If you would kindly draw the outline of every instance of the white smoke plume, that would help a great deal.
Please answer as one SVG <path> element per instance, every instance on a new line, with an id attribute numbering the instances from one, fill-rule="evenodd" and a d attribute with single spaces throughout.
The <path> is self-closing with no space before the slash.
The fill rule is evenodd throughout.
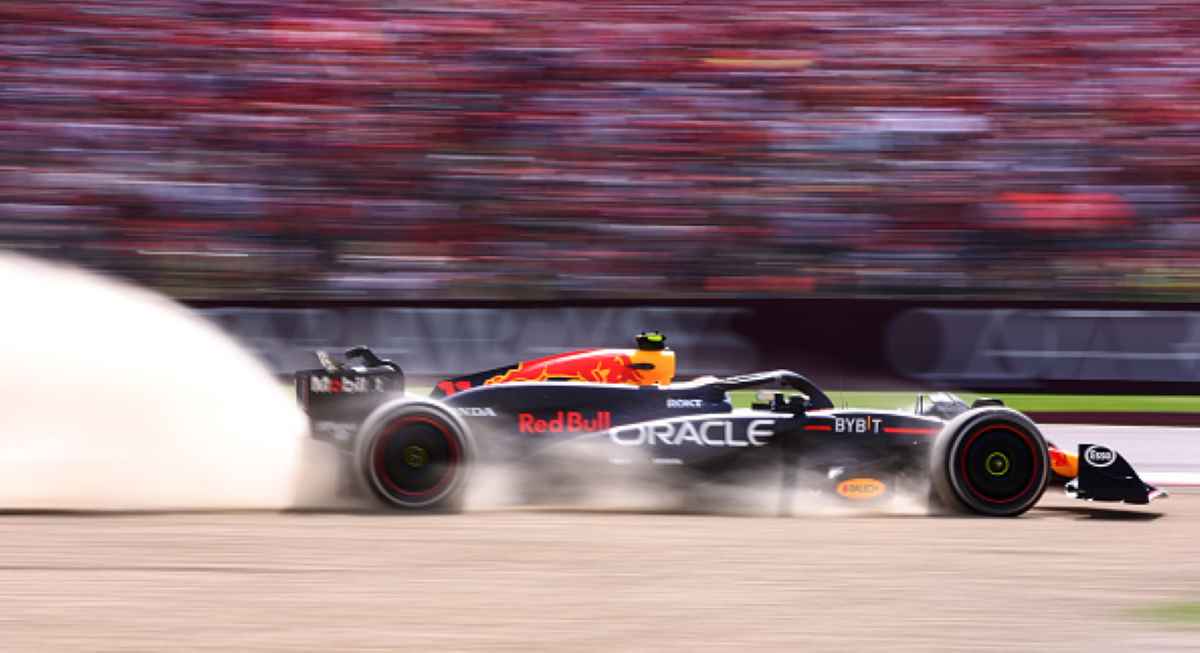
<path id="1" fill-rule="evenodd" d="M 10 254 L 0 254 L 0 467 L 0 509 L 59 510 L 223 509 L 282 508 L 294 504 L 307 425 L 293 399 L 263 366 L 218 329 L 170 300 L 149 291 L 84 271 Z"/>

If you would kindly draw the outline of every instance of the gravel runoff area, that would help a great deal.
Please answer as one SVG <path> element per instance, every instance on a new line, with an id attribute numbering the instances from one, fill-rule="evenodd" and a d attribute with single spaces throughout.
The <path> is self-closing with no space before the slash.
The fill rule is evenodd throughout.
<path id="1" fill-rule="evenodd" d="M 1200 650 L 1200 628 L 1141 622 L 1135 611 L 1164 601 L 1200 599 L 1200 495 L 1181 494 L 1147 508 L 1098 508 L 1053 495 L 1025 517 L 1005 520 L 869 513 L 778 518 L 523 508 L 447 516 L 322 513 L 26 514 L 0 516 L 0 650 L 158 651 L 165 650 L 582 650 L 882 650 L 940 651 L 1087 650 Z"/>
<path id="2" fill-rule="evenodd" d="M 1200 600 L 1200 495 L 1186 489 L 1148 507 L 1110 506 L 1071 501 L 1052 488 L 1039 507 L 1017 520 L 927 516 L 912 507 L 856 513 L 822 511 L 785 518 L 546 508 L 493 509 L 452 516 L 322 512 L 0 514 L 0 650 L 54 651 L 269 650 L 512 650 L 648 651 L 763 650 L 1011 651 L 1015 650 L 1200 651 L 1200 625 L 1161 624 L 1142 617 L 1156 605 Z M 1135 464 L 1172 470 L 1171 462 L 1197 461 L 1193 433 L 1055 425 L 1046 431 L 1061 442 L 1099 440 L 1121 447 Z"/>

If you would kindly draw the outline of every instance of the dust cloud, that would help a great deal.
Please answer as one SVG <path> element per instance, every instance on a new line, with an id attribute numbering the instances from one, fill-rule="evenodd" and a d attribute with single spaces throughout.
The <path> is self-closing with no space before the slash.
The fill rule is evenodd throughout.
<path id="1" fill-rule="evenodd" d="M 0 486 L 0 510 L 98 510 L 265 509 L 289 507 L 295 503 L 307 429 L 303 415 L 286 389 L 257 361 L 215 327 L 171 301 L 149 291 L 80 270 L 0 252 Z"/>
<path id="2" fill-rule="evenodd" d="M 631 457 L 628 450 L 615 450 L 594 438 L 585 437 L 555 445 L 527 464 L 487 464 L 474 467 L 465 507 L 470 511 L 493 511 L 524 507 L 568 511 L 632 512 L 757 517 L 837 517 L 867 515 L 915 516 L 928 514 L 928 480 L 918 477 L 898 479 L 886 497 L 871 501 L 849 501 L 834 494 L 826 474 L 800 470 L 790 493 L 783 488 L 782 468 L 769 453 L 767 462 L 716 477 L 707 477 L 681 467 L 651 464 L 649 457 Z M 613 465 L 612 459 L 625 459 L 625 464 Z"/>

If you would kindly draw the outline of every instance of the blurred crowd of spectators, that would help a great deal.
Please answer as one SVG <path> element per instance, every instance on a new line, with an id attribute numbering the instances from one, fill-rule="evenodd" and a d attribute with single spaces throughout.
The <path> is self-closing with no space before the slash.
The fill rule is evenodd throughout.
<path id="1" fill-rule="evenodd" d="M 1200 285 L 1200 209 L 1200 18 L 1192 0 L 1093 1 L 965 0 L 922 1 L 500 0 L 81 1 L 5 0 L 0 5 L 0 246 L 76 261 L 143 281 L 190 299 L 512 299 L 612 297 L 679 298 L 856 294 L 1144 299 L 1189 298 Z"/>

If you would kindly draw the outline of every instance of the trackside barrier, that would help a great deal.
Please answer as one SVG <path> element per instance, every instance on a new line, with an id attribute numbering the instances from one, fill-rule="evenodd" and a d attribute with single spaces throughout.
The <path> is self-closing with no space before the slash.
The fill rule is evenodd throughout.
<path id="1" fill-rule="evenodd" d="M 595 346 L 626 347 L 636 332 L 653 329 L 667 332 L 670 344 L 679 354 L 679 377 L 736 373 L 775 368 L 796 368 L 830 388 L 1062 390 L 1073 392 L 1171 392 L 1200 394 L 1200 312 L 1185 310 L 1107 310 L 929 307 L 893 300 L 748 301 L 735 304 L 680 306 L 623 306 L 377 307 L 373 306 L 289 307 L 199 307 L 199 311 L 239 339 L 278 373 L 310 366 L 312 349 L 336 350 L 367 343 L 417 377 L 431 377 L 497 366 L 565 350 Z"/>

